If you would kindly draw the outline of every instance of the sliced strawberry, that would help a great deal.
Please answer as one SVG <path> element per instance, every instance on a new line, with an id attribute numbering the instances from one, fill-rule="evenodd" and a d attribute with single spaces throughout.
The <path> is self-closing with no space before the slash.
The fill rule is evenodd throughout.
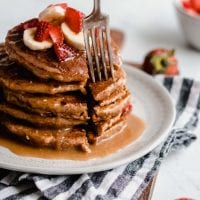
<path id="1" fill-rule="evenodd" d="M 70 47 L 64 43 L 57 43 L 55 44 L 54 45 L 54 50 L 57 56 L 57 57 L 60 62 L 64 61 L 69 58 L 72 58 L 76 56 L 76 52 Z"/>
<path id="2" fill-rule="evenodd" d="M 158 48 L 149 52 L 145 57 L 144 61 L 142 65 L 143 70 L 148 73 L 152 75 L 159 74 L 173 75 L 177 75 L 179 74 L 178 63 L 177 59 L 175 55 L 175 50 L 173 49 Z"/>
<path id="3" fill-rule="evenodd" d="M 130 113 L 132 109 L 132 104 L 129 103 L 129 104 L 125 106 L 125 107 L 122 111 L 122 115 L 124 116 Z"/>
<path id="4" fill-rule="evenodd" d="M 52 4 L 47 7 L 59 6 L 64 9 L 66 10 L 68 6 L 66 3 L 62 3 L 58 4 Z"/>
<path id="5" fill-rule="evenodd" d="M 78 34 L 80 31 L 81 33 L 82 27 L 83 29 L 83 24 L 84 14 L 81 12 L 73 8 L 69 7 L 68 6 L 66 13 L 66 19 L 65 17 L 66 22 L 72 31 Z"/>
<path id="6" fill-rule="evenodd" d="M 49 34 L 54 44 L 57 43 L 63 43 L 64 39 L 63 33 L 62 32 L 60 28 L 60 27 L 52 25 L 51 25 L 49 30 Z"/>
<path id="7" fill-rule="evenodd" d="M 200 13 L 200 0 L 190 0 L 191 7 L 197 12 Z"/>
<path id="8" fill-rule="evenodd" d="M 37 30 L 35 36 L 35 40 L 42 42 L 43 41 L 48 39 L 49 38 L 49 34 L 50 24 L 48 22 L 44 21 L 40 21 L 38 25 Z"/>
<path id="9" fill-rule="evenodd" d="M 24 22 L 14 28 L 18 29 L 16 30 L 20 30 L 23 31 L 29 28 L 37 27 L 39 23 L 39 22 L 38 18 L 34 18 L 29 20 L 28 21 Z"/>
<path id="10" fill-rule="evenodd" d="M 174 75 L 178 75 L 179 73 L 179 71 L 177 65 L 170 65 L 172 66 L 168 66 L 165 71 L 165 74 L 168 75 L 173 76 Z"/>
<path id="11" fill-rule="evenodd" d="M 185 7 L 186 11 L 187 9 L 191 9 L 191 5 L 190 0 L 182 0 L 182 5 L 184 9 Z"/>

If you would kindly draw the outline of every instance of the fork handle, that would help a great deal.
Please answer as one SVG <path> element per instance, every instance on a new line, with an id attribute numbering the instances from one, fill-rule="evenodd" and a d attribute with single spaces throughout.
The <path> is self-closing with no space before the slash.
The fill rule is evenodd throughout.
<path id="1" fill-rule="evenodd" d="M 93 12 L 97 13 L 101 13 L 101 0 L 94 0 L 94 5 Z"/>

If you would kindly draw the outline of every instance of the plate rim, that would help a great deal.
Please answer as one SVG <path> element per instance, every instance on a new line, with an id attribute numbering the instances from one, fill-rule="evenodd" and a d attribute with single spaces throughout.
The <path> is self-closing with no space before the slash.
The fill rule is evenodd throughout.
<path id="1" fill-rule="evenodd" d="M 151 82 L 151 84 L 159 89 L 165 97 L 164 97 L 170 105 L 170 111 L 171 117 L 168 122 L 165 129 L 158 139 L 153 142 L 145 148 L 143 148 L 139 151 L 135 152 L 134 154 L 127 157 L 121 158 L 120 160 L 116 160 L 112 162 L 101 164 L 97 166 L 93 167 L 94 166 L 81 166 L 81 168 L 71 168 L 69 171 L 69 168 L 56 168 L 58 169 L 43 167 L 38 168 L 33 166 L 25 167 L 17 165 L 6 163 L 0 161 L 0 167 L 5 169 L 23 172 L 32 173 L 44 174 L 55 175 L 69 175 L 73 174 L 92 173 L 112 169 L 128 163 L 132 162 L 145 155 L 151 151 L 164 141 L 164 139 L 166 139 L 169 134 L 175 120 L 176 111 L 173 102 L 172 98 L 166 88 L 157 82 L 154 78 L 140 70 L 129 65 L 125 64 L 123 66 L 126 72 L 126 67 L 128 70 L 130 69 L 134 71 L 134 74 L 138 74 L 146 79 Z M 24 156 L 17 155 L 15 154 L 16 157 L 22 157 Z M 47 159 L 39 158 L 38 159 L 45 160 L 49 160 L 51 159 Z M 0 152 L 1 155 L 3 153 L 1 152 Z M 55 162 L 57 161 L 56 159 Z"/>

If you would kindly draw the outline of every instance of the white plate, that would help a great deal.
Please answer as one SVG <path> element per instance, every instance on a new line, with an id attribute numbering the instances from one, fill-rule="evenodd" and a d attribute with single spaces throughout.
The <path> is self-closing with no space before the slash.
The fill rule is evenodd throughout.
<path id="1" fill-rule="evenodd" d="M 173 123 L 175 116 L 175 111 L 174 106 L 168 92 L 151 77 L 140 71 L 129 66 L 125 66 L 125 69 L 128 75 L 128 85 L 133 97 L 134 109 L 134 113 L 145 121 L 147 127 L 141 137 L 126 147 L 117 152 L 105 157 L 93 159 L 85 161 L 62 160 L 40 159 L 42 158 L 25 157 L 16 155 L 4 147 L 0 147 L 0 167 L 7 169 L 25 172 L 60 175 L 61 174 L 74 174 L 94 172 L 110 169 L 135 160 L 149 152 L 162 142 L 168 135 Z"/>

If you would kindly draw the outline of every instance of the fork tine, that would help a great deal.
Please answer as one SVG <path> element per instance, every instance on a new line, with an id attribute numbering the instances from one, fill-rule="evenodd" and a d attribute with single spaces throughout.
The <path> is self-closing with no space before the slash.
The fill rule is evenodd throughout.
<path id="1" fill-rule="evenodd" d="M 112 78 L 114 79 L 114 68 L 112 58 L 112 52 L 110 44 L 111 44 L 110 31 L 109 27 L 107 25 L 106 27 L 106 38 L 108 51 L 108 55 L 109 59 L 108 58 L 109 62 L 111 71 Z"/>
<path id="2" fill-rule="evenodd" d="M 86 50 L 88 62 L 91 76 L 93 82 L 97 81 L 95 79 L 95 75 L 93 65 L 93 61 L 91 53 L 90 44 L 88 30 L 85 30 L 84 33 L 84 37 Z"/>
<path id="3" fill-rule="evenodd" d="M 84 35 L 86 51 L 88 59 L 88 67 L 90 72 L 91 78 L 93 82 L 105 80 L 107 80 L 110 78 L 114 79 L 114 69 L 112 57 L 112 53 L 111 42 L 109 24 L 109 17 L 108 15 L 104 15 L 101 13 L 100 4 L 100 0 L 94 0 L 94 7 L 92 13 L 85 18 L 83 23 L 84 29 Z M 97 30 L 99 31 L 97 36 L 96 37 L 95 31 Z"/>
<path id="4" fill-rule="evenodd" d="M 105 53 L 104 48 L 103 35 L 103 31 L 101 26 L 99 29 L 99 35 L 98 33 L 99 37 L 100 45 L 100 50 L 102 61 L 102 62 L 104 73 L 105 78 L 107 81 L 108 77 L 107 68 L 106 64 Z"/>
<path id="5" fill-rule="evenodd" d="M 95 28 L 94 26 L 91 30 L 92 40 L 92 48 L 93 46 L 95 60 L 97 71 L 98 77 L 100 82 L 102 79 L 101 72 L 100 68 L 99 59 L 97 45 L 95 34 Z"/>

